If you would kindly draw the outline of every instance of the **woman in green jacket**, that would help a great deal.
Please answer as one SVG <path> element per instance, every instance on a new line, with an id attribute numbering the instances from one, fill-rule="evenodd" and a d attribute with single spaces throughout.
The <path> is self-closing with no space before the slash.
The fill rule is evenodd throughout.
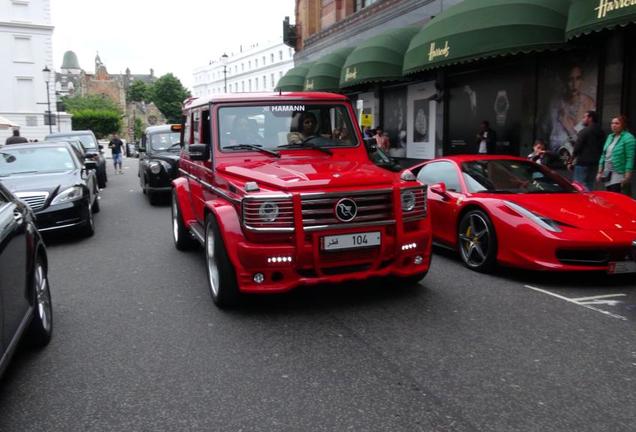
<path id="1" fill-rule="evenodd" d="M 612 133 L 609 134 L 604 145 L 603 151 L 599 161 L 599 170 L 597 176 L 597 181 L 602 181 L 608 191 L 623 193 L 631 197 L 631 187 L 632 173 L 634 166 L 634 160 L 636 149 L 636 140 L 634 136 L 626 130 L 627 126 L 627 120 L 625 116 L 620 116 L 612 119 L 611 124 Z"/>

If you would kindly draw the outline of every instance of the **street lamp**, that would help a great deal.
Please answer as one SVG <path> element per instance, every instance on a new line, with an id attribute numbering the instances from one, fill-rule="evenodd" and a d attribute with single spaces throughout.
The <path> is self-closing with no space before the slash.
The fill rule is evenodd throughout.
<path id="1" fill-rule="evenodd" d="M 221 64 L 223 65 L 224 81 L 224 92 L 227 93 L 227 70 L 228 56 L 225 52 L 221 57 Z"/>
<path id="2" fill-rule="evenodd" d="M 51 114 L 50 98 L 49 89 L 49 84 L 50 74 L 51 70 L 46 65 L 42 71 L 42 75 L 44 80 L 46 84 L 47 102 L 47 113 L 49 129 L 49 133 L 52 133 Z"/>

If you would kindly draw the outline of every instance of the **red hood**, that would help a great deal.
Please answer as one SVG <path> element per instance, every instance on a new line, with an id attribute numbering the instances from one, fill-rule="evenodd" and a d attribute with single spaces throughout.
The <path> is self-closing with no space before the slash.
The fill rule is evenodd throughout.
<path id="1" fill-rule="evenodd" d="M 352 188 L 361 189 L 380 186 L 391 187 L 395 180 L 396 174 L 380 168 L 368 162 L 341 160 L 330 158 L 323 160 L 297 158 L 293 159 L 271 160 L 257 160 L 240 165 L 220 165 L 216 167 L 220 173 L 238 177 L 245 181 L 255 181 L 262 187 L 286 191 L 313 188 Z"/>
<path id="2" fill-rule="evenodd" d="M 636 201 L 618 194 L 604 193 L 571 193 L 569 194 L 542 194 L 512 195 L 500 198 L 513 202 L 529 210 L 558 222 L 582 229 L 597 230 L 636 230 Z"/>

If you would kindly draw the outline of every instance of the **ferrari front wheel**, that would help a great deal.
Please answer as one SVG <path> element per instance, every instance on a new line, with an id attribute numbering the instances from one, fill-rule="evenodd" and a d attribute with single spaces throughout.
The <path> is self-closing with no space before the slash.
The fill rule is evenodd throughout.
<path id="1" fill-rule="evenodd" d="M 497 242 L 494 228 L 488 216 L 482 210 L 472 210 L 465 214 L 460 221 L 458 231 L 458 244 L 459 250 L 462 260 L 467 267 L 473 270 L 484 272 L 491 270 L 494 266 L 496 261 L 497 247 Z"/>

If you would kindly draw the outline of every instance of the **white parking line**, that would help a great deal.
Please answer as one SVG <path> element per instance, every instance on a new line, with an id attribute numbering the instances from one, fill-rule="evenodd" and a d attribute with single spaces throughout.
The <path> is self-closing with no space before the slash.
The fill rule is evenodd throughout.
<path id="1" fill-rule="evenodd" d="M 606 297 L 608 296 L 601 296 L 589 297 L 577 299 L 572 299 L 549 291 L 539 288 L 528 285 L 525 285 L 525 287 L 560 299 L 594 311 L 601 313 L 605 315 L 613 318 L 622 320 L 627 321 L 626 317 L 619 315 L 600 309 L 594 307 L 590 305 L 585 303 L 581 303 L 580 300 L 589 300 L 589 299 Z M 620 295 L 609 295 L 612 296 L 621 296 Z"/>
<path id="2" fill-rule="evenodd" d="M 617 294 L 611 294 L 594 296 L 588 297 L 584 297 L 572 299 L 574 301 L 580 302 L 582 301 L 595 300 L 599 299 L 617 297 L 622 297 L 627 295 L 623 293 L 619 293 Z"/>

